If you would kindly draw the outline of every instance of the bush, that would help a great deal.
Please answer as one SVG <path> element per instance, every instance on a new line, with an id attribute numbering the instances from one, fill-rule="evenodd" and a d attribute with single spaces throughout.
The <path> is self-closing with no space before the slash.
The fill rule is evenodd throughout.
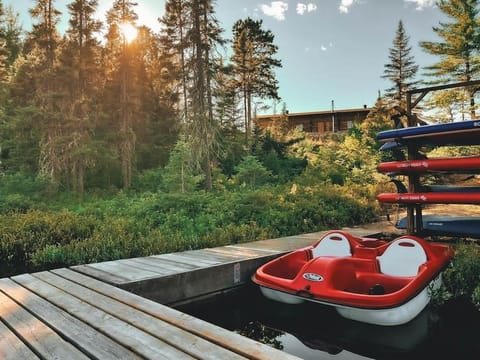
<path id="1" fill-rule="evenodd" d="M 475 304 L 480 305 L 480 247 L 475 244 L 461 244 L 457 247 L 455 256 L 450 265 L 444 272 L 443 277 L 443 281 L 445 289 L 454 297 L 469 297 Z"/>
<path id="2" fill-rule="evenodd" d="M 34 202 L 26 196 L 19 194 L 15 193 L 13 194 L 9 194 L 0 198 L 0 213 L 4 214 L 11 213 L 25 213 L 33 207 Z"/>
<path id="3" fill-rule="evenodd" d="M 291 191 L 292 185 L 276 186 L 269 185 L 254 191 L 241 190 L 234 192 L 210 193 L 198 191 L 189 194 L 173 193 L 143 193 L 139 195 L 122 192 L 108 200 L 91 197 L 86 201 L 70 198 L 71 210 L 53 211 L 29 210 L 27 205 L 24 213 L 11 213 L 0 215 L 0 260 L 4 265 L 1 270 L 3 276 L 65 266 L 194 249 L 217 246 L 341 227 L 371 221 L 374 207 L 360 190 L 351 195 L 341 187 L 329 185 L 313 187 L 298 185 L 295 192 Z M 18 197 L 18 203 L 26 198 Z"/>
<path id="4" fill-rule="evenodd" d="M 7 276 L 16 273 L 31 271 L 31 258 L 34 253 L 50 245 L 60 246 L 90 238 L 98 224 L 96 220 L 90 217 L 76 215 L 70 212 L 47 213 L 38 211 L 31 211 L 24 214 L 9 214 L 0 216 L 0 261 L 2 265 L 0 272 L 2 276 Z"/>
<path id="5" fill-rule="evenodd" d="M 19 173 L 12 175 L 6 175 L 0 176 L 0 214 L 4 214 L 14 212 L 24 213 L 33 208 L 35 203 L 42 199 L 48 192 L 50 184 L 46 179 L 41 178 L 37 178 Z"/>

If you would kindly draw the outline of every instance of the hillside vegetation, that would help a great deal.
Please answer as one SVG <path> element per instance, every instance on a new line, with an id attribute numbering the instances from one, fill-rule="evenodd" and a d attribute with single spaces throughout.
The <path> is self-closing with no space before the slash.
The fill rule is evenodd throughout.
<path id="1" fill-rule="evenodd" d="M 358 137 L 359 128 L 349 134 L 337 135 L 321 142 L 308 140 L 302 133 L 291 133 L 278 140 L 269 132 L 257 132 L 253 149 L 247 152 L 232 169 L 231 175 L 227 175 L 230 158 L 219 164 L 214 177 L 214 190 L 209 192 L 202 190 L 202 178 L 183 170 L 183 178 L 179 177 L 181 151 L 175 148 L 166 168 L 137 174 L 134 180 L 134 189 L 129 191 L 97 189 L 83 194 L 57 190 L 46 179 L 19 174 L 4 175 L 0 184 L 0 255 L 2 276 L 63 266 L 230 244 L 317 231 L 370 222 L 376 218 L 378 209 L 375 200 L 380 175 L 376 174 L 375 169 L 378 153 Z"/>

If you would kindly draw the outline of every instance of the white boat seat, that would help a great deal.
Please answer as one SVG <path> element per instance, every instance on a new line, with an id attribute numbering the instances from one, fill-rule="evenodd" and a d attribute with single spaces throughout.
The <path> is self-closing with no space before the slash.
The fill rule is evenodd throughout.
<path id="1" fill-rule="evenodd" d="M 333 256 L 337 257 L 352 256 L 350 243 L 347 237 L 340 233 L 334 233 L 327 234 L 312 250 L 312 257 L 315 258 L 323 256 Z"/>
<path id="2" fill-rule="evenodd" d="M 402 238 L 394 241 L 390 244 L 382 255 L 377 257 L 381 273 L 394 276 L 403 276 L 407 277 L 412 276 L 416 276 L 418 273 L 419 266 L 423 264 L 428 260 L 424 248 L 416 241 L 409 238 Z"/>

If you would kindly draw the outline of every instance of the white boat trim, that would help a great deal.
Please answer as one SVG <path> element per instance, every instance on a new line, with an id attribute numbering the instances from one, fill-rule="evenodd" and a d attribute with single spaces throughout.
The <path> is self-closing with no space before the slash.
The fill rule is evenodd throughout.
<path id="1" fill-rule="evenodd" d="M 314 299 L 310 299 L 265 287 L 260 285 L 261 292 L 264 296 L 272 300 L 290 304 L 300 304 L 306 301 L 311 301 L 334 307 L 339 314 L 344 317 L 353 320 L 376 325 L 389 326 L 395 326 L 404 324 L 414 319 L 428 304 L 430 300 L 430 294 L 432 289 L 438 289 L 441 285 L 441 275 L 430 282 L 423 290 L 410 300 L 396 307 L 381 309 L 369 309 L 340 305 Z"/>

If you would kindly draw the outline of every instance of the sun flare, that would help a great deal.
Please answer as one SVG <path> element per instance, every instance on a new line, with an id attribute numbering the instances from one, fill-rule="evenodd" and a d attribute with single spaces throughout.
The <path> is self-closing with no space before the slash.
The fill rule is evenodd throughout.
<path id="1" fill-rule="evenodd" d="M 119 25 L 120 31 L 121 33 L 127 43 L 131 43 L 137 36 L 138 31 L 137 28 L 130 23 L 122 23 Z"/>

